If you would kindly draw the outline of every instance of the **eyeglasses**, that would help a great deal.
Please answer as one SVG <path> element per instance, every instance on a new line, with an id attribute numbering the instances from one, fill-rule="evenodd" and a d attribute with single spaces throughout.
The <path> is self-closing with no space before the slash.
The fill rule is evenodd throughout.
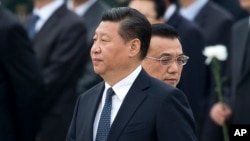
<path id="1" fill-rule="evenodd" d="M 170 56 L 163 56 L 160 58 L 159 59 L 157 58 L 146 56 L 146 58 L 147 58 L 159 61 L 161 65 L 166 66 L 171 64 L 175 61 L 179 66 L 183 66 L 187 64 L 189 57 L 185 55 L 181 55 L 181 56 L 176 57 L 178 58 L 174 58 Z"/>

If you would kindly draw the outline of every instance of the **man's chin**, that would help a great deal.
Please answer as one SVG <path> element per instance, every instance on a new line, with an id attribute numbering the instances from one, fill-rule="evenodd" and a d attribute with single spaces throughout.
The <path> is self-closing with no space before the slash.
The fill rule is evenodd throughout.
<path id="1" fill-rule="evenodd" d="M 164 82 L 174 87 L 176 87 L 177 83 L 176 80 L 164 80 Z"/>

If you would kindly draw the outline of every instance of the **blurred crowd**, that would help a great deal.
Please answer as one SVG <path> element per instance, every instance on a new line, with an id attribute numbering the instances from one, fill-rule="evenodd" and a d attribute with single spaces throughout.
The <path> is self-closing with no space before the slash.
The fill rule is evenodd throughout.
<path id="1" fill-rule="evenodd" d="M 250 113 L 247 109 L 250 105 L 250 20 L 249 16 L 250 10 L 250 0 L 133 0 L 115 1 L 93 0 L 32 0 L 32 9 L 30 13 L 23 13 L 21 17 L 9 9 L 3 0 L 0 6 L 0 141 L 61 141 L 65 140 L 72 116 L 77 97 L 84 92 L 102 80 L 94 71 L 90 57 L 90 51 L 95 30 L 101 20 L 102 12 L 115 6 L 128 6 L 141 12 L 152 23 L 163 23 L 173 26 L 179 34 L 184 53 L 190 57 L 189 62 L 184 66 L 179 84 L 175 86 L 185 93 L 190 103 L 197 126 L 197 133 L 199 141 L 223 141 L 222 124 L 250 124 Z M 215 89 L 216 85 L 211 68 L 205 64 L 205 57 L 202 52 L 206 46 L 224 45 L 227 49 L 229 55 L 226 61 L 222 62 L 222 73 L 224 101 L 218 101 Z"/>

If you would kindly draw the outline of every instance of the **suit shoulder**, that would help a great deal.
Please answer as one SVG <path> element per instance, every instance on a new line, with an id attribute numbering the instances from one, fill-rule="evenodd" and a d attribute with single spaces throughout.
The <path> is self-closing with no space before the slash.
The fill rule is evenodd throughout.
<path id="1" fill-rule="evenodd" d="M 58 9 L 57 10 L 53 15 L 52 18 L 53 16 L 57 17 L 58 16 L 59 21 L 57 22 L 60 22 L 67 27 L 68 26 L 84 26 L 84 23 L 82 19 L 72 11 L 68 9 L 64 4 L 63 6 Z"/>
<path id="2" fill-rule="evenodd" d="M 182 93 L 182 91 L 177 88 L 163 82 L 157 79 L 153 78 L 151 78 L 150 87 L 154 89 L 154 90 L 158 90 L 156 91 L 161 94 L 162 93 L 164 93 L 166 95 L 167 92 L 168 94 L 172 92 Z"/>
<path id="3" fill-rule="evenodd" d="M 213 13 L 213 16 L 218 17 L 219 17 L 219 20 L 229 20 L 233 21 L 233 17 L 232 14 L 222 7 L 215 3 L 211 1 L 208 3 L 210 5 L 211 9 L 210 11 Z"/>
<path id="4" fill-rule="evenodd" d="M 5 22 L 1 22 L 1 28 L 8 28 L 12 26 L 19 26 L 21 25 L 17 19 L 17 17 L 15 17 L 15 15 L 9 11 L 2 8 L 1 7 L 0 18 L 1 20 Z"/>
<path id="5" fill-rule="evenodd" d="M 175 87 L 173 87 L 159 80 L 153 78 L 151 81 L 150 86 L 151 88 L 150 93 L 150 97 L 158 100 L 158 102 L 164 102 L 164 101 L 168 103 L 173 103 L 177 104 L 178 103 L 182 103 L 182 105 L 184 105 L 188 107 L 190 107 L 189 101 L 188 100 L 184 92 L 179 89 Z"/>
<path id="6" fill-rule="evenodd" d="M 233 29 L 237 29 L 243 26 L 248 26 L 248 22 L 249 18 L 248 17 L 243 19 L 242 19 L 234 24 L 233 27 Z"/>
<path id="7" fill-rule="evenodd" d="M 99 22 L 101 18 L 103 12 L 109 9 L 110 8 L 107 4 L 102 1 L 96 1 L 86 12 L 83 16 L 84 20 L 85 20 L 86 18 L 87 22 L 97 21 Z M 94 18 L 91 17 L 96 17 Z"/>
<path id="8" fill-rule="evenodd" d="M 96 91 L 101 92 L 97 90 L 101 90 L 101 88 L 104 88 L 104 82 L 102 82 L 104 81 L 100 82 L 89 89 L 84 92 L 80 95 L 81 99 L 83 97 L 89 96 L 93 93 L 98 92 Z"/>
<path id="9" fill-rule="evenodd" d="M 181 15 L 181 19 L 180 22 L 181 20 L 180 24 L 182 25 L 182 28 L 186 33 L 191 34 L 197 34 L 202 35 L 202 33 L 200 27 L 194 23 L 188 20 L 182 16 Z"/>
<path id="10" fill-rule="evenodd" d="M 96 8 L 100 8 L 101 11 L 107 10 L 111 7 L 104 2 L 102 1 L 98 1 L 92 6 L 96 6 Z"/>

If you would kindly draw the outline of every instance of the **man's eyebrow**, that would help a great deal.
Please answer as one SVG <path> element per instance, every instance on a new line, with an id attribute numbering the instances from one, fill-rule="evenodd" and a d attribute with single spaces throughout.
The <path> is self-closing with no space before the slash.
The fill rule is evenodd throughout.
<path id="1" fill-rule="evenodd" d="M 160 57 L 167 56 L 172 56 L 168 53 L 164 53 L 160 55 Z"/>
<path id="2" fill-rule="evenodd" d="M 182 53 L 177 56 L 182 56 L 186 54 Z"/>
<path id="3" fill-rule="evenodd" d="M 162 53 L 160 57 L 167 56 L 173 56 L 171 54 L 167 53 L 163 53 L 163 55 Z M 182 56 L 186 54 L 182 53 L 177 56 Z"/>

